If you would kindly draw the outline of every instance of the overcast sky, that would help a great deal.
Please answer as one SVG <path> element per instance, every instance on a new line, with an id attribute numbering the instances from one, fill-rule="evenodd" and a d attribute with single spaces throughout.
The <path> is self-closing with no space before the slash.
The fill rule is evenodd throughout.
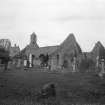
<path id="1" fill-rule="evenodd" d="M 60 44 L 68 35 L 70 33 L 74 33 L 75 36 L 83 51 L 90 51 L 98 40 L 100 40 L 105 47 L 105 0 L 0 0 L 0 39 L 3 38 L 8 38 L 11 40 L 12 44 L 16 43 L 21 47 L 19 48 L 24 48 L 29 42 L 31 33 L 34 32 L 37 34 L 39 46 L 56 45 Z"/>

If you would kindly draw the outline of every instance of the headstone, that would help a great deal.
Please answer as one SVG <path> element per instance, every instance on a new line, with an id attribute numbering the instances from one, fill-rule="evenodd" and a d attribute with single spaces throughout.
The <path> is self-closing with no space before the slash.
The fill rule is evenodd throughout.
<path id="1" fill-rule="evenodd" d="M 101 62 L 101 72 L 104 73 L 105 73 L 104 66 L 105 66 L 104 63 L 104 59 L 102 59 Z"/>
<path id="2" fill-rule="evenodd" d="M 72 68 L 73 66 L 73 72 L 76 72 L 76 57 L 74 57 L 73 60 Z"/>
<path id="3" fill-rule="evenodd" d="M 8 63 L 8 69 L 11 69 L 12 63 L 10 60 Z"/>
<path id="4" fill-rule="evenodd" d="M 99 75 L 102 79 L 105 72 L 104 67 L 105 67 L 104 63 L 104 59 L 101 59 L 101 70 L 99 74 Z"/>
<path id="5" fill-rule="evenodd" d="M 55 65 L 56 59 L 54 57 L 51 61 L 51 69 L 52 71 L 56 69 L 56 63 Z"/>
<path id="6" fill-rule="evenodd" d="M 28 66 L 27 65 L 27 60 L 24 60 L 24 67 Z"/>
<path id="7" fill-rule="evenodd" d="M 96 59 L 96 68 L 100 67 L 99 66 L 99 56 L 97 56 Z"/>
<path id="8" fill-rule="evenodd" d="M 30 54 L 29 57 L 29 67 L 32 67 L 32 54 Z"/>
<path id="9" fill-rule="evenodd" d="M 17 66 L 17 67 L 21 67 L 21 59 L 18 59 Z"/>

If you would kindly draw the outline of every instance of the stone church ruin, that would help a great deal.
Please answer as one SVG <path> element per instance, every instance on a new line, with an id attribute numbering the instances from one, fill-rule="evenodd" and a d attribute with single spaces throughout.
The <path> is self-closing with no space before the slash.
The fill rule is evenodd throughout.
<path id="1" fill-rule="evenodd" d="M 94 72 L 98 72 L 101 71 L 101 73 L 104 73 L 105 54 L 105 49 L 103 45 L 98 41 L 95 45 L 92 51 L 88 52 L 83 52 L 80 46 L 77 42 L 75 37 L 73 33 L 70 33 L 66 39 L 60 44 L 56 46 L 50 46 L 40 47 L 37 43 L 37 35 L 33 32 L 30 36 L 30 41 L 29 43 L 24 49 L 20 50 L 19 46 L 16 45 L 16 44 L 13 46 L 11 46 L 11 42 L 9 40 L 5 39 L 1 39 L 0 42 L 0 46 L 4 47 L 5 49 L 9 51 L 9 55 L 11 59 L 12 59 L 10 63 L 16 67 L 26 67 L 32 68 L 39 67 L 48 69 L 52 71 L 56 70 L 60 71 L 61 70 L 67 70 L 71 72 L 92 72 L 92 69 Z"/>

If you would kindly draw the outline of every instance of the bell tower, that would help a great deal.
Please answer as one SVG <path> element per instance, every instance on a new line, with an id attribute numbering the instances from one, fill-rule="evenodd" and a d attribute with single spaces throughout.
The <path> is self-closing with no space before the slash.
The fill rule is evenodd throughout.
<path id="1" fill-rule="evenodd" d="M 35 48 L 39 48 L 39 46 L 37 44 L 37 34 L 36 36 L 35 32 L 33 32 L 30 37 L 30 46 Z"/>
<path id="2" fill-rule="evenodd" d="M 37 43 L 37 37 L 35 33 L 33 32 L 31 35 L 30 40 L 31 40 L 30 44 L 32 44 L 32 45 Z"/>

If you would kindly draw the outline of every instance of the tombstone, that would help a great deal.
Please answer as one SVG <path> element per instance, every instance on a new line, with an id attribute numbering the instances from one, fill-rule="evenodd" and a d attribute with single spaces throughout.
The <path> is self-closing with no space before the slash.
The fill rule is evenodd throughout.
<path id="1" fill-rule="evenodd" d="M 32 54 L 30 54 L 29 57 L 29 67 L 32 67 Z"/>
<path id="2" fill-rule="evenodd" d="M 17 67 L 21 67 L 21 59 L 18 59 L 17 63 Z"/>
<path id="3" fill-rule="evenodd" d="M 27 60 L 24 60 L 24 67 L 27 67 Z"/>
<path id="4" fill-rule="evenodd" d="M 56 64 L 56 58 L 54 56 L 51 61 L 51 69 L 52 71 L 55 70 L 57 65 Z"/>
<path id="5" fill-rule="evenodd" d="M 11 69 L 12 63 L 10 60 L 8 63 L 8 67 L 6 68 Z"/>
<path id="6" fill-rule="evenodd" d="M 101 70 L 99 74 L 99 75 L 102 79 L 105 72 L 104 67 L 105 67 L 104 63 L 104 59 L 101 59 Z"/>
<path id="7" fill-rule="evenodd" d="M 105 73 L 104 67 L 105 67 L 104 63 L 104 59 L 102 59 L 101 62 L 101 72 L 104 73 Z"/>
<path id="8" fill-rule="evenodd" d="M 16 60 L 14 60 L 12 62 L 14 66 L 16 64 Z"/>
<path id="9" fill-rule="evenodd" d="M 100 67 L 99 66 L 99 56 L 97 56 L 96 59 L 96 68 Z"/>
<path id="10" fill-rule="evenodd" d="M 74 57 L 73 60 L 72 68 L 73 66 L 73 72 L 76 72 L 76 57 Z"/>

